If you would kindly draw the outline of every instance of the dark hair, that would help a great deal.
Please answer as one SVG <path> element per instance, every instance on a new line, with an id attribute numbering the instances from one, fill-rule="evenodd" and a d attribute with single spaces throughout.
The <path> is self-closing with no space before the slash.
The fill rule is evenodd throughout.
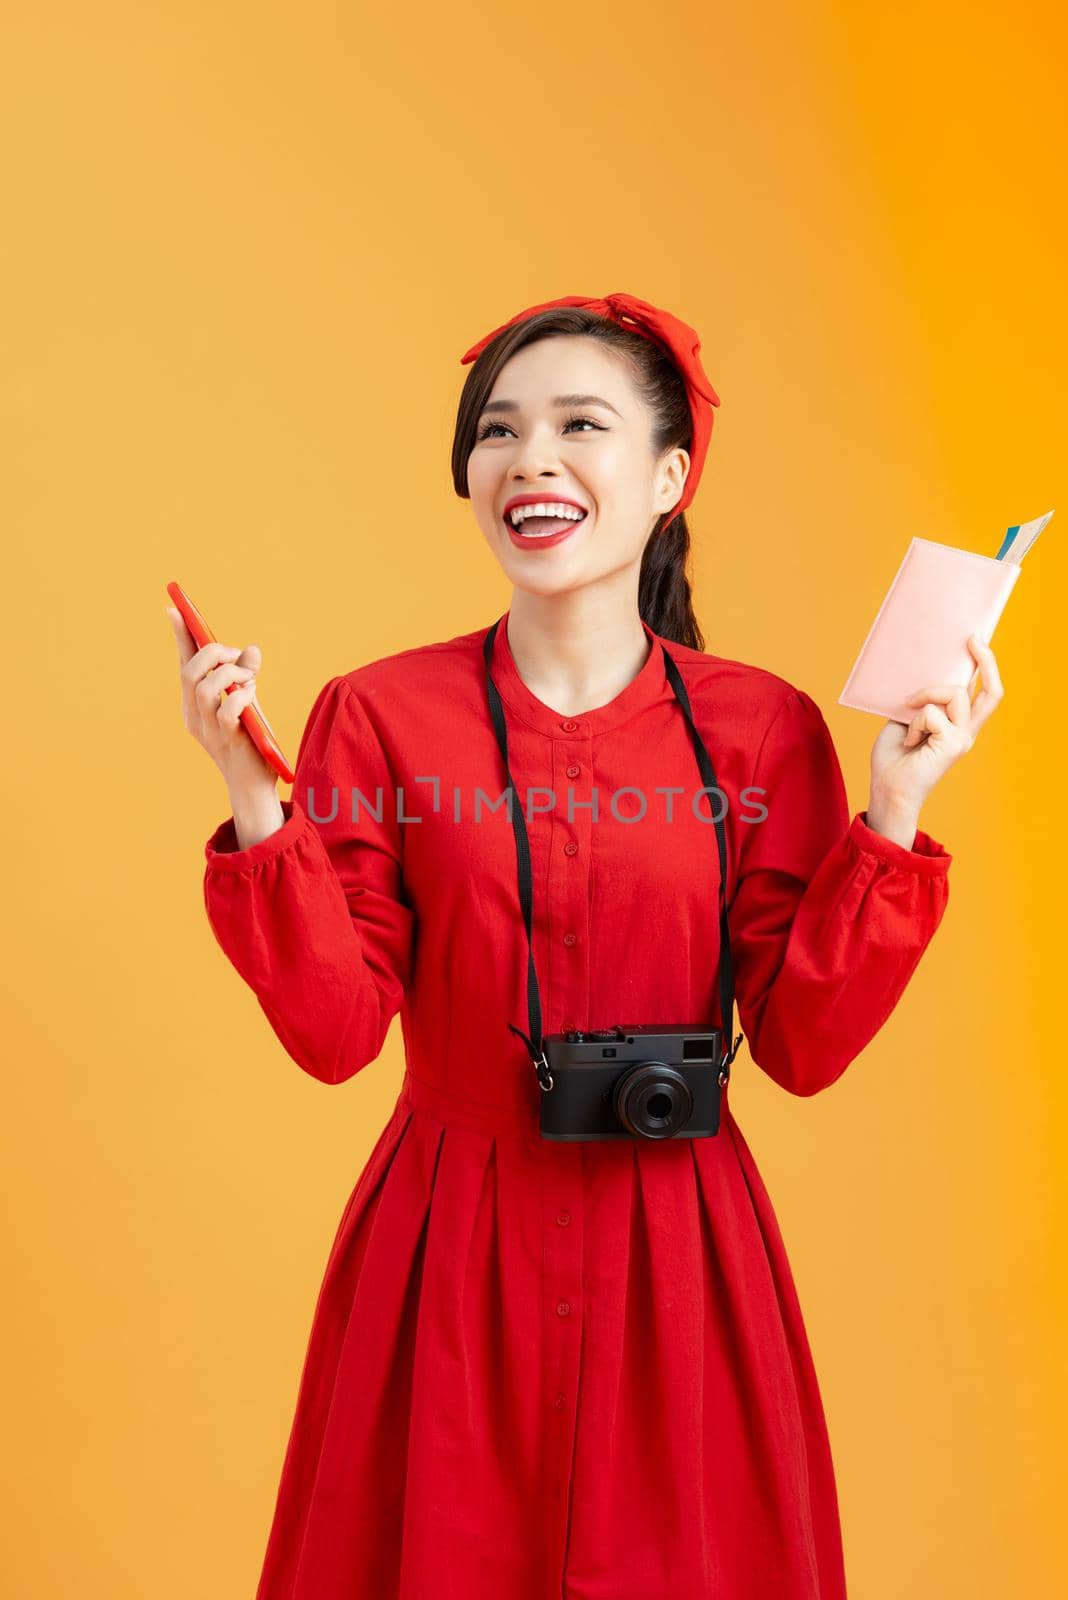
<path id="1" fill-rule="evenodd" d="M 545 337 L 580 334 L 600 340 L 625 362 L 636 391 L 653 413 L 652 448 L 657 455 L 671 447 L 692 448 L 692 422 L 685 385 L 673 358 L 658 342 L 626 330 L 615 322 L 581 307 L 544 310 L 503 329 L 473 362 L 460 397 L 452 453 L 452 472 L 457 495 L 468 499 L 467 462 L 476 442 L 478 419 L 504 364 L 520 349 Z M 664 529 L 663 524 L 670 512 L 663 513 L 645 546 L 639 577 L 638 609 L 643 620 L 659 636 L 703 652 L 705 642 L 693 611 L 690 582 L 686 570 L 690 549 L 690 534 L 683 511 Z"/>

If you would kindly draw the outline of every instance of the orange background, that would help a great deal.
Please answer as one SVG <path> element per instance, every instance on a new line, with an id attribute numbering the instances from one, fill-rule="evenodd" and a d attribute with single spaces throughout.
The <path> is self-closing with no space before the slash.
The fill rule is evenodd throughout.
<path id="1" fill-rule="evenodd" d="M 859 1600 L 1064 1594 L 1065 1161 L 1063 645 L 1066 592 L 1063 13 L 1051 3 L 657 5 L 374 7 L 272 3 L 36 5 L 7 0 L 0 48 L 5 627 L 7 1149 L 5 1588 L 18 1596 L 229 1600 L 254 1591 L 320 1274 L 341 1209 L 400 1087 L 399 1024 L 378 1064 L 331 1091 L 299 1072 L 214 942 L 200 899 L 204 841 L 229 809 L 220 775 L 183 729 L 164 583 L 179 579 L 226 642 L 262 645 L 261 699 L 291 760 L 314 695 L 328 678 L 379 656 L 488 624 L 511 595 L 447 469 L 464 349 L 519 308 L 561 294 L 629 290 L 696 325 L 722 404 L 692 521 L 698 610 L 709 650 L 774 669 L 818 699 L 835 735 L 854 811 L 866 805 L 869 748 L 882 723 L 834 703 L 858 646 L 913 534 L 994 553 L 1008 524 L 1063 506 L 1031 556 L 993 641 L 1007 696 L 978 742 L 932 794 L 920 822 L 954 853 L 948 913 L 896 1013 L 840 1082 L 809 1102 L 786 1096 L 741 1054 L 731 1098 L 775 1201 L 805 1309 L 836 1455 L 851 1594 Z"/>

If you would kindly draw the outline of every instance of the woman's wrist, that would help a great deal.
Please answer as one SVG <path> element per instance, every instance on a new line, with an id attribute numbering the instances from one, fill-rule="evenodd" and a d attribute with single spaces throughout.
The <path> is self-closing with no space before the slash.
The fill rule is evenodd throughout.
<path id="1" fill-rule="evenodd" d="M 873 792 L 870 798 L 865 818 L 868 827 L 908 850 L 912 849 L 918 827 L 919 813 L 914 805 L 901 802 L 893 797 Z"/>
<path id="2" fill-rule="evenodd" d="M 244 850 L 270 836 L 284 825 L 285 818 L 275 785 L 263 790 L 254 792 L 231 792 L 230 799 L 238 848 Z"/>

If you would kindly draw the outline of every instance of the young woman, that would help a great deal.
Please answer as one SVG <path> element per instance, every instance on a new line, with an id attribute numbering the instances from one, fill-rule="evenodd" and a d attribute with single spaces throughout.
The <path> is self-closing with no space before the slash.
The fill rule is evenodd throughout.
<path id="1" fill-rule="evenodd" d="M 454 479 L 512 588 L 510 609 L 492 625 L 365 664 L 329 680 L 311 706 L 288 803 L 236 719 L 254 693 L 258 649 L 195 648 L 176 612 L 185 722 L 226 778 L 232 812 L 206 843 L 205 903 L 213 931 L 295 1062 L 326 1085 L 343 1082 L 374 1061 L 399 1010 L 407 1065 L 400 1095 L 342 1215 L 317 1302 L 257 1600 L 842 1600 L 845 1584 L 832 1458 L 810 1349 L 774 1211 L 723 1088 L 718 1133 L 663 1137 L 617 1120 L 615 1137 L 553 1139 L 539 1124 L 549 1088 L 539 1033 L 720 1024 L 730 1046 L 733 1018 L 722 1014 L 722 954 L 732 965 L 739 1015 L 753 1061 L 789 1092 L 808 1096 L 834 1082 L 887 1020 L 944 913 L 951 856 L 917 824 L 922 802 L 1003 697 L 992 652 L 973 640 L 983 689 L 918 685 L 911 724 L 886 723 L 872 748 L 868 809 L 851 817 L 831 735 L 814 700 L 772 671 L 707 652 L 691 607 L 686 519 L 719 400 L 701 369 L 695 330 L 633 296 L 529 307 L 470 350 L 453 451 Z M 704 792 L 676 673 L 715 772 L 715 793 Z"/>

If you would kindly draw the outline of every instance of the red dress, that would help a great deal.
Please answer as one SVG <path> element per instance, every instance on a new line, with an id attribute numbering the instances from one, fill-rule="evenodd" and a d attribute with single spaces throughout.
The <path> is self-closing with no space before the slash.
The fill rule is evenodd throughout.
<path id="1" fill-rule="evenodd" d="M 538 1076 L 510 1022 L 527 1031 L 527 949 L 511 820 L 499 800 L 506 782 L 488 711 L 481 630 L 372 661 L 326 683 L 311 708 L 281 829 L 241 851 L 229 818 L 206 843 L 205 902 L 212 929 L 295 1063 L 325 1084 L 340 1084 L 374 1061 L 399 1010 L 407 1065 L 400 1094 L 343 1211 L 317 1301 L 256 1600 L 839 1600 L 846 1594 L 834 1474 L 819 1390 L 790 1268 L 769 1198 L 725 1095 L 721 1129 L 711 1138 L 558 1143 L 540 1137 Z M 813 699 L 772 672 L 669 642 L 727 802 L 728 899 L 738 1016 L 752 1060 L 788 1092 L 807 1096 L 833 1083 L 887 1020 L 947 906 L 949 853 L 922 830 L 908 850 L 851 816 L 831 735 Z M 569 718 L 543 704 L 519 678 L 501 620 L 492 669 L 507 715 L 509 768 L 528 820 L 534 891 L 534 953 L 546 1031 L 718 1017 L 718 850 L 684 715 L 667 679 L 658 634 L 640 673 L 610 703 Z"/>

